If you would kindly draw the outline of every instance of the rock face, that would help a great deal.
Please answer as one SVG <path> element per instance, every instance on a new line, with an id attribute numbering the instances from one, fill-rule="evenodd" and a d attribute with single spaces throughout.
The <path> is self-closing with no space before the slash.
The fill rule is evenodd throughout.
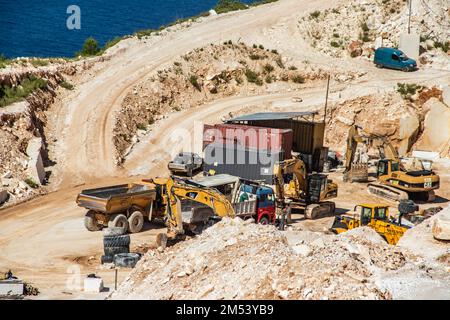
<path id="1" fill-rule="evenodd" d="M 424 126 L 424 130 L 420 140 L 416 146 L 416 150 L 432 151 L 439 152 L 443 156 L 449 156 L 450 140 L 450 108 L 441 102 L 436 98 L 431 98 L 424 104 L 424 108 L 429 109 L 429 111 L 425 117 Z"/>
<path id="2" fill-rule="evenodd" d="M 439 237 L 446 238 L 449 234 L 450 228 L 449 230 L 450 222 L 449 217 L 450 211 L 450 207 L 446 207 L 440 212 L 416 226 L 406 231 L 397 244 L 397 246 L 408 249 L 416 254 L 421 255 L 433 261 L 434 261 L 443 255 L 448 254 L 449 244 L 439 240 L 433 235 L 435 234 Z M 439 222 L 435 221 L 439 220 Z"/>
<path id="3" fill-rule="evenodd" d="M 344 102 L 331 106 L 329 116 L 328 126 L 326 131 L 325 144 L 334 150 L 344 152 L 346 145 L 341 142 L 346 141 L 349 127 L 354 124 L 363 128 L 366 132 L 387 137 L 391 140 L 393 144 L 398 150 L 400 155 L 406 155 L 416 140 L 420 127 L 420 112 L 412 105 L 403 99 L 396 93 L 389 93 L 391 94 L 365 96 Z"/>
<path id="4" fill-rule="evenodd" d="M 438 240 L 450 241 L 450 210 L 446 210 L 446 211 L 439 215 L 434 221 L 432 226 L 432 230 L 434 238 Z"/>
<path id="5" fill-rule="evenodd" d="M 43 143 L 42 138 L 34 138 L 29 141 L 26 152 L 30 159 L 28 163 L 28 171 L 31 177 L 35 181 L 42 185 L 44 184 L 46 176 L 45 170 L 42 157 L 42 153 Z"/>

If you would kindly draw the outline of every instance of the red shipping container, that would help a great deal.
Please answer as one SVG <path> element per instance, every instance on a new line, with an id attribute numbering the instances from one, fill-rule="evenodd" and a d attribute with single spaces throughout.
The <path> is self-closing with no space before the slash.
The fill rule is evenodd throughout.
<path id="1" fill-rule="evenodd" d="M 245 148 L 275 151 L 284 151 L 284 155 L 285 159 L 290 159 L 292 156 L 293 131 L 290 129 L 283 129 L 260 127 L 235 124 L 226 124 L 206 125 L 205 123 L 203 133 L 203 150 L 210 144 L 214 142 L 231 145 L 235 144 L 244 146 Z"/>

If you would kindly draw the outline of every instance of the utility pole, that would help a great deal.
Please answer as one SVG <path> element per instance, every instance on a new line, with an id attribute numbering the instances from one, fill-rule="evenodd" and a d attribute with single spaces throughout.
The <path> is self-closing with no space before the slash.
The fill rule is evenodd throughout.
<path id="1" fill-rule="evenodd" d="M 327 85 L 326 99 L 325 103 L 324 118 L 324 123 L 326 122 L 327 110 L 328 100 L 329 92 L 330 78 L 330 74 L 328 74 Z"/>
<path id="2" fill-rule="evenodd" d="M 411 18 L 412 4 L 412 0 L 409 0 L 409 11 L 408 26 L 408 34 L 410 34 L 410 24 Z"/>

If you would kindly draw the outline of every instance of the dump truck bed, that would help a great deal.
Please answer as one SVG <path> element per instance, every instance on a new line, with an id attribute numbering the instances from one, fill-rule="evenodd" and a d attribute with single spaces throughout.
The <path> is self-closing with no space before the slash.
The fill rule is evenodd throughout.
<path id="1" fill-rule="evenodd" d="M 156 190 L 152 185 L 131 183 L 133 184 L 128 184 L 112 186 L 94 189 L 84 190 L 77 197 L 77 201 L 78 206 L 86 208 L 86 209 L 109 214 L 123 212 L 133 206 L 137 206 L 143 209 L 147 208 L 156 198 Z"/>

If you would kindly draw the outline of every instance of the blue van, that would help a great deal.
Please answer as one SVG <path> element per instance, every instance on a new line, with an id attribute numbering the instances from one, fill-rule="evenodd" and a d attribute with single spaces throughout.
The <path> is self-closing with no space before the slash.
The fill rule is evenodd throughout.
<path id="1" fill-rule="evenodd" d="M 404 71 L 411 71 L 417 69 L 417 64 L 415 60 L 407 57 L 402 51 L 397 49 L 384 47 L 379 47 L 381 48 L 376 49 L 374 57 L 374 62 L 377 67 L 382 68 L 382 67 L 401 70 Z"/>

